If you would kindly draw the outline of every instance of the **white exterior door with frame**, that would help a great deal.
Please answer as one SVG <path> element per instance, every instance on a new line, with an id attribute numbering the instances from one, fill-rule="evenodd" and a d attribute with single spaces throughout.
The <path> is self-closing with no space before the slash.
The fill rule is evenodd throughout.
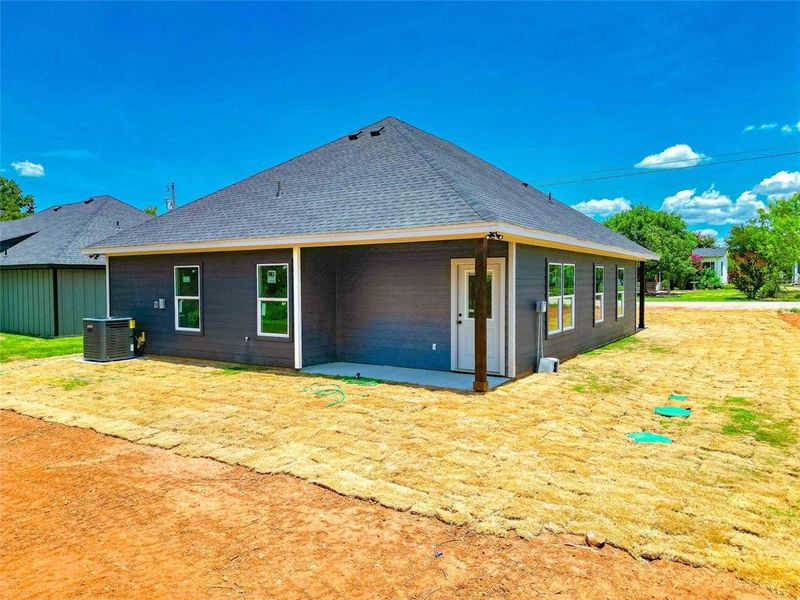
<path id="1" fill-rule="evenodd" d="M 452 312 L 453 344 L 451 361 L 453 370 L 474 372 L 474 337 L 475 333 L 474 304 L 475 271 L 473 259 L 454 259 L 451 266 L 452 292 Z M 487 370 L 491 374 L 505 375 L 505 258 L 488 258 L 487 265 Z"/>

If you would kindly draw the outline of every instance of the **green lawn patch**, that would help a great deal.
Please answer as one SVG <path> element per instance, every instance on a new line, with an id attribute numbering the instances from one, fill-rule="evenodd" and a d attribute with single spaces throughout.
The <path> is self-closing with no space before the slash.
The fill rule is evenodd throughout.
<path id="1" fill-rule="evenodd" d="M 72 337 L 50 338 L 48 339 L 14 334 L 2 333 L 0 337 L 0 362 L 6 362 L 10 361 L 81 353 L 83 349 L 82 336 Z"/>
<path id="2" fill-rule="evenodd" d="M 86 386 L 90 383 L 88 380 L 78 377 L 67 378 L 58 380 L 58 384 L 63 389 L 67 391 L 80 387 Z"/>
<path id="3" fill-rule="evenodd" d="M 590 350 L 584 353 L 585 355 L 592 356 L 602 354 L 611 351 L 620 350 L 632 352 L 640 342 L 636 337 L 630 336 L 615 341 L 601 347 Z"/>
<path id="4" fill-rule="evenodd" d="M 707 410 L 724 413 L 729 417 L 729 422 L 721 428 L 723 435 L 749 436 L 775 447 L 785 447 L 793 445 L 797 442 L 797 434 L 793 426 L 793 420 L 789 418 L 783 419 L 777 419 L 767 411 L 757 411 L 752 408 L 752 402 L 742 397 L 726 397 L 722 405 L 708 405 Z"/>
<path id="5" fill-rule="evenodd" d="M 669 296 L 661 296 L 647 297 L 647 302 L 670 302 L 681 301 L 704 302 L 737 301 L 748 301 L 747 297 L 740 291 L 729 285 L 719 289 L 687 290 L 679 290 L 671 292 Z M 789 286 L 783 286 L 778 297 L 774 298 L 766 298 L 759 300 L 764 302 L 777 301 L 800 301 L 800 288 Z"/>

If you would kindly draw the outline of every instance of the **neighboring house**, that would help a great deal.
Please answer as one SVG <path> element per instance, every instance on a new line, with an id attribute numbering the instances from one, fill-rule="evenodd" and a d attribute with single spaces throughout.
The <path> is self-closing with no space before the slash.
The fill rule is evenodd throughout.
<path id="1" fill-rule="evenodd" d="M 713 268 L 716 273 L 720 278 L 723 284 L 728 284 L 728 260 L 726 247 L 717 247 L 713 248 L 695 248 L 692 253 L 702 258 L 704 268 Z"/>
<path id="2" fill-rule="evenodd" d="M 49 208 L 22 219 L 0 222 L 0 331 L 48 337 L 81 334 L 83 317 L 106 316 L 105 258 L 83 255 L 80 249 L 88 244 L 150 219 L 149 215 L 110 196 L 97 196 L 83 201 Z"/>
<path id="3" fill-rule="evenodd" d="M 636 332 L 636 262 L 657 258 L 650 251 L 458 147 L 396 119 L 389 117 L 83 250 L 108 256 L 111 314 L 134 317 L 147 336 L 147 352 L 297 368 L 336 361 L 355 362 L 448 371 L 475 371 L 475 389 L 486 389 L 485 372 L 513 377 L 532 372 L 537 364 L 537 335 L 542 333 L 545 356 L 566 358 Z M 538 331 L 534 302 L 547 302 L 545 331 Z M 486 269 L 486 279 L 475 276 Z"/>
<path id="4" fill-rule="evenodd" d="M 800 263 L 795 263 L 793 267 L 792 276 L 792 284 L 795 285 L 800 285 Z"/>

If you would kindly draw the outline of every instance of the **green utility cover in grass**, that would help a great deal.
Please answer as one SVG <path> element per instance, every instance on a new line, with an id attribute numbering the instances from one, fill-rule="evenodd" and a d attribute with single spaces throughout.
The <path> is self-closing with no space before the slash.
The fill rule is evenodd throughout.
<path id="1" fill-rule="evenodd" d="M 688 400 L 688 397 L 686 396 L 671 394 L 668 399 L 674 401 L 684 401 Z"/>
<path id="2" fill-rule="evenodd" d="M 628 434 L 629 439 L 636 443 L 656 443 L 671 444 L 672 440 L 668 437 L 650 432 L 636 432 Z"/>
<path id="3" fill-rule="evenodd" d="M 667 417 L 689 417 L 691 414 L 691 410 L 686 409 L 677 407 L 666 406 L 654 408 L 654 412 L 659 415 Z"/>

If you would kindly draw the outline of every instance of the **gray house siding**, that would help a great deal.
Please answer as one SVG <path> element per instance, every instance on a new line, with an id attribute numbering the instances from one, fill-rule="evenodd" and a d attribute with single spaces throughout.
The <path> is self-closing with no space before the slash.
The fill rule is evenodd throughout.
<path id="1" fill-rule="evenodd" d="M 450 241 L 357 246 L 315 249 L 303 249 L 303 265 L 335 270 L 335 277 L 308 272 L 303 274 L 303 292 L 304 366 L 335 360 L 449 371 L 451 367 L 451 259 L 474 257 L 474 240 L 455 240 Z M 491 257 L 507 257 L 506 242 L 491 242 L 489 253 Z M 335 309 L 335 320 L 332 327 L 330 306 L 323 306 L 323 298 L 330 298 Z M 308 330 L 321 324 L 323 328 L 316 332 Z M 330 343 L 335 332 L 335 347 Z"/>
<path id="2" fill-rule="evenodd" d="M 636 261 L 617 259 L 521 244 L 517 244 L 516 317 L 517 375 L 523 375 L 532 371 L 536 361 L 537 315 L 532 309 L 535 300 L 546 300 L 546 261 L 576 264 L 575 305 L 575 329 L 546 337 L 544 341 L 544 356 L 555 357 L 564 360 L 578 354 L 634 333 L 636 328 Z M 593 266 L 605 266 L 604 321 L 597 325 L 593 324 L 594 299 L 593 294 Z M 625 269 L 625 314 L 620 320 L 616 318 L 615 270 L 618 265 Z"/>
<path id="3" fill-rule="evenodd" d="M 303 365 L 311 365 L 337 361 L 336 334 L 336 299 L 337 253 L 329 248 L 303 248 L 301 252 L 302 278 L 301 292 L 302 296 L 302 320 L 303 328 L 302 335 Z"/>
<path id="4" fill-rule="evenodd" d="M 137 320 L 137 329 L 145 330 L 147 338 L 145 353 L 202 358 L 263 365 L 290 367 L 294 366 L 294 346 L 291 336 L 287 339 L 257 337 L 256 298 L 256 265 L 260 263 L 287 262 L 291 279 L 291 250 L 261 250 L 256 251 L 199 253 L 120 257 L 110 257 L 109 264 L 111 314 L 115 316 L 129 316 Z M 173 268 L 182 265 L 201 265 L 201 333 L 175 331 Z M 165 298 L 165 309 L 153 308 L 159 298 Z M 292 328 L 290 311 L 290 333 Z"/>

